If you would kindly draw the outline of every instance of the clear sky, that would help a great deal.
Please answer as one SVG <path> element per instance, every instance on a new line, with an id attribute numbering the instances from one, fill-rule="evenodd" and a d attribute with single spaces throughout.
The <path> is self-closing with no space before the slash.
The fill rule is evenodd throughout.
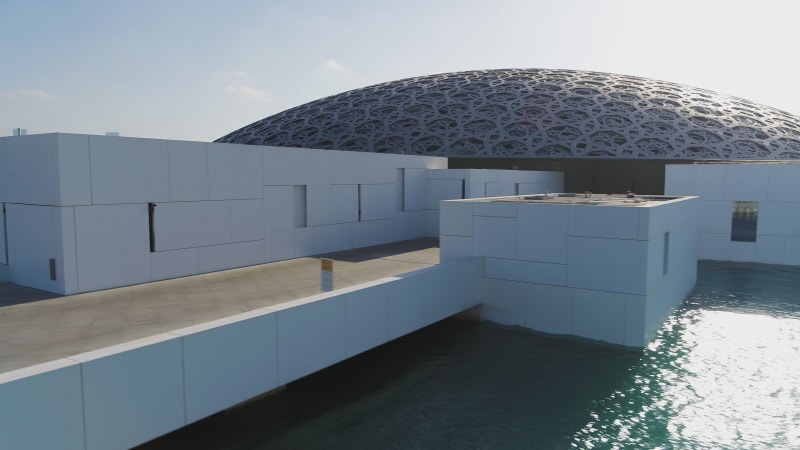
<path id="1" fill-rule="evenodd" d="M 407 0 L 399 1 L 271 0 L 219 1 L 185 0 L 0 0 L 0 136 L 10 135 L 15 127 L 27 128 L 29 133 L 63 132 L 97 134 L 115 130 L 126 136 L 210 141 L 261 118 L 322 97 L 373 84 L 414 76 L 475 69 L 516 68 L 563 68 L 627 74 L 677 82 L 738 96 L 800 115 L 800 27 L 797 23 L 800 4 L 795 1 L 621 0 Z"/>

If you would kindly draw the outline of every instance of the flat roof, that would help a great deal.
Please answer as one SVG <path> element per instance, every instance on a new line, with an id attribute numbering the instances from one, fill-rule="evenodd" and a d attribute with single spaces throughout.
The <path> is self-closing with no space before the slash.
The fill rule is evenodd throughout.
<path id="1" fill-rule="evenodd" d="M 62 296 L 12 284 L 0 284 L 0 291 L 3 301 L 0 305 L 0 373 L 22 368 L 162 333 L 260 308 L 306 297 L 320 292 L 320 256 L 334 260 L 334 287 L 338 289 L 439 264 L 438 240 L 428 238 L 400 242 L 199 275 L 68 296 Z"/>
<path id="2" fill-rule="evenodd" d="M 632 193 L 626 194 L 595 194 L 589 192 L 585 193 L 551 193 L 491 198 L 482 200 L 497 202 L 528 203 L 562 204 L 579 205 L 632 206 L 652 206 L 660 203 L 683 199 L 692 197 L 655 195 L 637 195 Z"/>

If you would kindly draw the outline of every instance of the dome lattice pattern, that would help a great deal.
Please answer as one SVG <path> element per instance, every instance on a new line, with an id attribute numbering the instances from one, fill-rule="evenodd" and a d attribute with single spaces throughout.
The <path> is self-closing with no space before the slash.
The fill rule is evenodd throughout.
<path id="1" fill-rule="evenodd" d="M 535 69 L 507 69 L 442 74 L 399 80 L 350 91 L 311 102 L 263 119 L 220 138 L 216 142 L 456 157 L 506 157 L 708 159 L 800 159 L 800 118 L 779 110 L 741 99 L 687 86 L 637 77 L 582 71 Z"/>

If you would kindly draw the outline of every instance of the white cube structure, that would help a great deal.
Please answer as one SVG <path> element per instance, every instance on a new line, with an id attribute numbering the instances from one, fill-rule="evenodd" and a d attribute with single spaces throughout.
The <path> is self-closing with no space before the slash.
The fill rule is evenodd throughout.
<path id="1" fill-rule="evenodd" d="M 697 200 L 693 197 L 627 196 L 597 196 L 578 194 L 552 194 L 465 200 L 443 201 L 441 207 L 441 258 L 443 262 L 467 256 L 483 256 L 483 289 L 481 315 L 484 319 L 550 333 L 573 335 L 633 347 L 645 346 L 669 314 L 691 290 L 696 280 L 697 238 Z"/>
<path id="2" fill-rule="evenodd" d="M 757 163 L 715 163 L 666 165 L 665 186 L 665 195 L 699 195 L 699 258 L 703 259 L 791 265 L 800 265 L 800 164 L 788 162 L 761 162 Z M 739 229 L 741 224 L 748 225 L 749 233 L 741 233 Z"/>
<path id="3" fill-rule="evenodd" d="M 563 190 L 562 173 L 509 170 L 447 170 L 446 158 L 410 155 L 384 154 L 54 133 L 0 138 L 0 282 L 11 282 L 61 294 L 73 294 L 228 269 L 377 244 L 438 235 L 438 200 L 485 195 L 489 192 L 528 192 L 531 188 Z"/>

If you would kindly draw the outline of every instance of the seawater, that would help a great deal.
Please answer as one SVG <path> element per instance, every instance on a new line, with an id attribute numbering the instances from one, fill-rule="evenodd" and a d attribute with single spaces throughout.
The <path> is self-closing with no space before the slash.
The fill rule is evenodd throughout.
<path id="1" fill-rule="evenodd" d="M 142 448 L 283 449 L 721 449 L 800 448 L 800 269 L 795 267 L 702 261 L 699 265 L 697 286 L 648 347 L 637 351 L 561 337 L 547 336 L 487 323 L 447 320 L 296 382 L 277 393 L 211 417 L 148 444 Z"/>

